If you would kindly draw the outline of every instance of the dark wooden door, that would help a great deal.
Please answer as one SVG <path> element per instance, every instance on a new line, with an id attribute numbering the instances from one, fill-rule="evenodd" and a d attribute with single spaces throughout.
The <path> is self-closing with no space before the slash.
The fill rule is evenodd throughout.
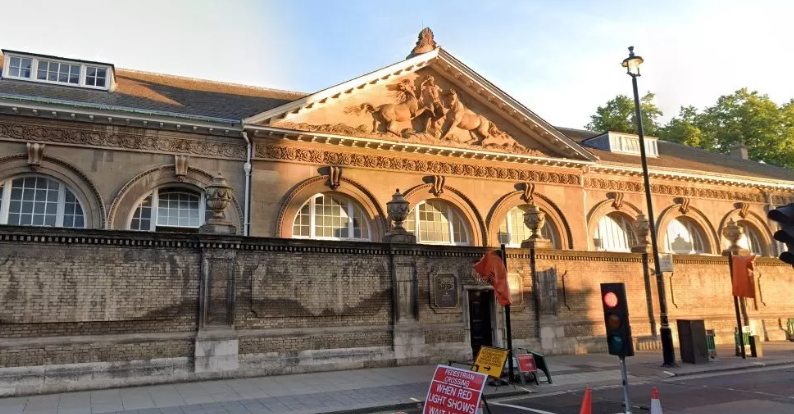
<path id="1" fill-rule="evenodd" d="M 493 295 L 492 290 L 469 290 L 468 294 L 469 302 L 469 314 L 472 350 L 475 358 L 481 346 L 492 346 L 493 342 L 491 320 L 491 314 Z"/>

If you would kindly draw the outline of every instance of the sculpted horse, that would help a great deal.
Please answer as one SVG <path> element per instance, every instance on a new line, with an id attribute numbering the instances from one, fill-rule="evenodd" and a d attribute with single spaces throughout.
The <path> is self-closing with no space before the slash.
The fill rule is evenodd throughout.
<path id="1" fill-rule="evenodd" d="M 388 103 L 375 107 L 368 103 L 361 104 L 357 111 L 366 111 L 372 114 L 373 118 L 373 122 L 372 133 L 378 132 L 378 123 L 384 124 L 385 131 L 400 136 L 400 132 L 392 129 L 392 123 L 409 121 L 429 111 L 428 108 L 419 108 L 419 103 L 412 82 L 408 79 L 403 79 L 394 88 L 403 94 L 402 102 L 395 104 Z"/>
<path id="2" fill-rule="evenodd" d="M 455 90 L 451 89 L 446 93 L 447 103 L 446 118 L 440 134 L 440 139 L 445 139 L 451 128 L 456 127 L 469 131 L 470 139 L 461 143 L 481 143 L 489 139 L 491 135 L 492 123 L 486 118 L 468 109 L 461 103 Z"/>

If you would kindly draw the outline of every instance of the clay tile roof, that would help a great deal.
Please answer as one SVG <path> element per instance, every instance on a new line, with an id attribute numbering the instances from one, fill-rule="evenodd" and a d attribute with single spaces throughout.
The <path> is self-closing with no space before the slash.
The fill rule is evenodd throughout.
<path id="1" fill-rule="evenodd" d="M 137 110 L 167 112 L 185 115 L 227 119 L 237 121 L 284 104 L 307 95 L 302 93 L 168 75 L 158 74 L 115 68 L 116 87 L 112 92 L 89 90 L 72 87 L 4 79 L 0 81 L 0 94 L 8 94 L 75 102 L 129 108 Z M 0 54 L 0 68 L 4 57 Z"/>
<path id="2" fill-rule="evenodd" d="M 717 153 L 666 141 L 659 139 L 658 143 L 659 157 L 648 157 L 649 166 L 686 172 L 699 171 L 711 173 L 739 176 L 794 181 L 794 170 L 774 166 L 723 154 Z M 599 158 L 598 164 L 606 164 L 639 167 L 639 156 L 611 152 L 582 145 L 589 151 Z M 556 127 L 559 131 L 578 143 L 590 138 L 601 134 L 590 131 L 561 127 Z"/>

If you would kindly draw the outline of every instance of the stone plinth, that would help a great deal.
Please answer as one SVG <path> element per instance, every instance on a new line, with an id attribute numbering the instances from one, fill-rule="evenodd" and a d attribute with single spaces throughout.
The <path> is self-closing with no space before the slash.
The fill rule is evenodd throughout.
<path id="1" fill-rule="evenodd" d="M 194 368 L 196 373 L 229 371 L 236 371 L 239 367 L 239 341 L 234 331 L 230 329 L 222 329 L 220 330 L 202 331 L 198 333 L 195 341 L 194 362 Z"/>

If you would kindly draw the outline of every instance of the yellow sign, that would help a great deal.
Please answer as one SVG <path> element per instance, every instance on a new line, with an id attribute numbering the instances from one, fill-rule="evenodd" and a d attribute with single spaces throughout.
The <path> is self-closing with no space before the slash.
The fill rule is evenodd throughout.
<path id="1" fill-rule="evenodd" d="M 502 373 L 503 369 L 508 353 L 507 349 L 486 346 L 482 346 L 477 355 L 474 365 L 471 370 L 477 372 L 496 378 L 500 378 Z"/>

